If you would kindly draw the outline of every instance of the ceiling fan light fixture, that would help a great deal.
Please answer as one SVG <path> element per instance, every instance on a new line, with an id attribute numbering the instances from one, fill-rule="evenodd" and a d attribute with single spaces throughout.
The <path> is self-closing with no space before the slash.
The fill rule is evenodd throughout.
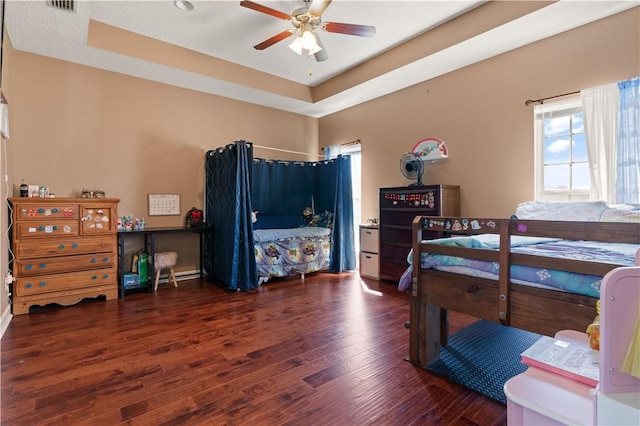
<path id="1" fill-rule="evenodd" d="M 302 48 L 309 50 L 316 49 L 320 48 L 319 47 L 317 43 L 316 39 L 312 32 L 308 30 L 304 30 L 301 37 L 301 42 Z"/>
<path id="2" fill-rule="evenodd" d="M 293 51 L 299 55 L 302 55 L 302 50 L 303 48 L 301 39 L 300 35 L 294 39 L 294 40 L 289 46 Z"/>
<path id="3" fill-rule="evenodd" d="M 302 0 L 305 6 L 294 10 L 291 15 L 256 2 L 252 0 L 241 0 L 240 6 L 290 22 L 293 28 L 281 32 L 254 46 L 255 50 L 263 50 L 294 35 L 296 39 L 288 46 L 297 54 L 302 55 L 302 51 L 306 50 L 309 56 L 314 55 L 317 62 L 322 62 L 328 59 L 327 51 L 320 39 L 314 31 L 321 27 L 325 32 L 365 37 L 372 37 L 376 31 L 374 26 L 334 22 L 323 22 L 321 16 L 325 9 L 331 4 L 332 0 Z"/>

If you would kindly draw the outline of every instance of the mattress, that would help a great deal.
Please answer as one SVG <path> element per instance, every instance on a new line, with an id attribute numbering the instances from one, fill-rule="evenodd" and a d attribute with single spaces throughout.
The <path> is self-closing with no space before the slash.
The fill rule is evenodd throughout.
<path id="1" fill-rule="evenodd" d="M 549 257 L 605 263 L 633 267 L 636 253 L 640 249 L 640 245 L 632 244 L 564 240 L 560 239 L 511 236 L 511 252 Z M 592 297 L 599 297 L 602 277 L 593 275 L 581 274 L 551 269 L 517 265 L 511 265 L 510 274 L 512 282 L 535 285 Z M 498 280 L 499 263 L 437 254 L 421 253 L 421 267 L 447 271 Z M 494 250 L 499 249 L 499 236 L 494 234 L 483 234 L 473 236 L 457 237 L 424 241 L 422 243 Z M 400 283 L 399 288 L 408 287 L 407 283 Z"/>

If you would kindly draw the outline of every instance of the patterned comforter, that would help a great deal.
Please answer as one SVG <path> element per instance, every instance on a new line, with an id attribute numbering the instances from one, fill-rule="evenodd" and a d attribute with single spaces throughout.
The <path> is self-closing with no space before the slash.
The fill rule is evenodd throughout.
<path id="1" fill-rule="evenodd" d="M 329 269 L 331 229 L 322 227 L 301 227 L 299 228 L 254 230 L 254 245 L 257 271 L 262 283 L 272 277 L 283 277 L 293 275 L 309 273 Z"/>
<path id="2" fill-rule="evenodd" d="M 513 236 L 511 240 L 512 252 L 542 256 L 633 266 L 636 252 L 640 249 L 640 244 L 609 243 L 585 241 L 573 241 L 557 239 Z M 537 285 L 588 296 L 599 297 L 602 277 L 549 269 L 517 265 L 511 265 L 510 275 L 513 282 Z M 494 279 L 498 279 L 499 263 L 434 254 L 423 253 L 421 259 L 421 267 Z M 482 248 L 494 250 L 499 249 L 499 235 L 483 234 L 469 237 L 457 237 L 425 241 L 430 244 L 440 244 L 472 248 Z M 403 291 L 410 287 L 410 272 L 408 278 L 403 275 L 398 288 Z M 411 262 L 411 253 L 408 260 Z"/>

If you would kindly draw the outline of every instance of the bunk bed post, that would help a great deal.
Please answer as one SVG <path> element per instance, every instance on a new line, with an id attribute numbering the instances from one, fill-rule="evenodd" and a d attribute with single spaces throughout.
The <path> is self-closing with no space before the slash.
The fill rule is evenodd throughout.
<path id="1" fill-rule="evenodd" d="M 419 250 L 416 250 L 417 245 L 416 241 L 420 241 L 422 237 L 422 231 L 420 217 L 416 217 L 412 224 L 412 228 L 414 241 L 413 246 L 412 275 L 410 291 L 410 338 L 409 353 L 410 361 L 415 364 L 420 364 L 420 322 L 421 302 L 418 296 L 418 284 L 420 281 L 421 270 L 420 266 L 420 255 Z"/>
<path id="2" fill-rule="evenodd" d="M 420 285 L 422 272 L 421 264 L 421 246 L 425 217 L 417 216 L 412 223 L 412 227 L 414 239 L 413 244 L 413 250 L 410 313 L 410 362 L 425 368 L 431 363 L 439 359 L 441 343 L 446 341 L 448 334 L 448 318 L 446 310 L 424 302 L 426 288 Z"/>
<path id="3" fill-rule="evenodd" d="M 499 289 L 498 308 L 498 320 L 504 325 L 510 325 L 510 302 L 509 293 L 511 254 L 510 227 L 511 221 L 507 219 L 503 219 L 500 223 L 499 264 L 507 267 L 500 267 L 499 274 L 498 291 Z"/>

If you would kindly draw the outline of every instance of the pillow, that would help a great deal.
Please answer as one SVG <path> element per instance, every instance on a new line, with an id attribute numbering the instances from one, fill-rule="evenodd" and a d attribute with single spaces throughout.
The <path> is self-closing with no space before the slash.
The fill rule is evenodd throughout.
<path id="1" fill-rule="evenodd" d="M 608 209 L 603 212 L 600 218 L 600 221 L 605 222 L 621 222 L 640 223 L 640 210 L 630 210 L 612 209 Z"/>
<path id="2" fill-rule="evenodd" d="M 514 215 L 519 219 L 538 220 L 586 221 L 599 221 L 603 212 L 608 209 L 608 205 L 602 201 L 576 202 L 547 202 L 532 201 L 519 204 Z"/>

